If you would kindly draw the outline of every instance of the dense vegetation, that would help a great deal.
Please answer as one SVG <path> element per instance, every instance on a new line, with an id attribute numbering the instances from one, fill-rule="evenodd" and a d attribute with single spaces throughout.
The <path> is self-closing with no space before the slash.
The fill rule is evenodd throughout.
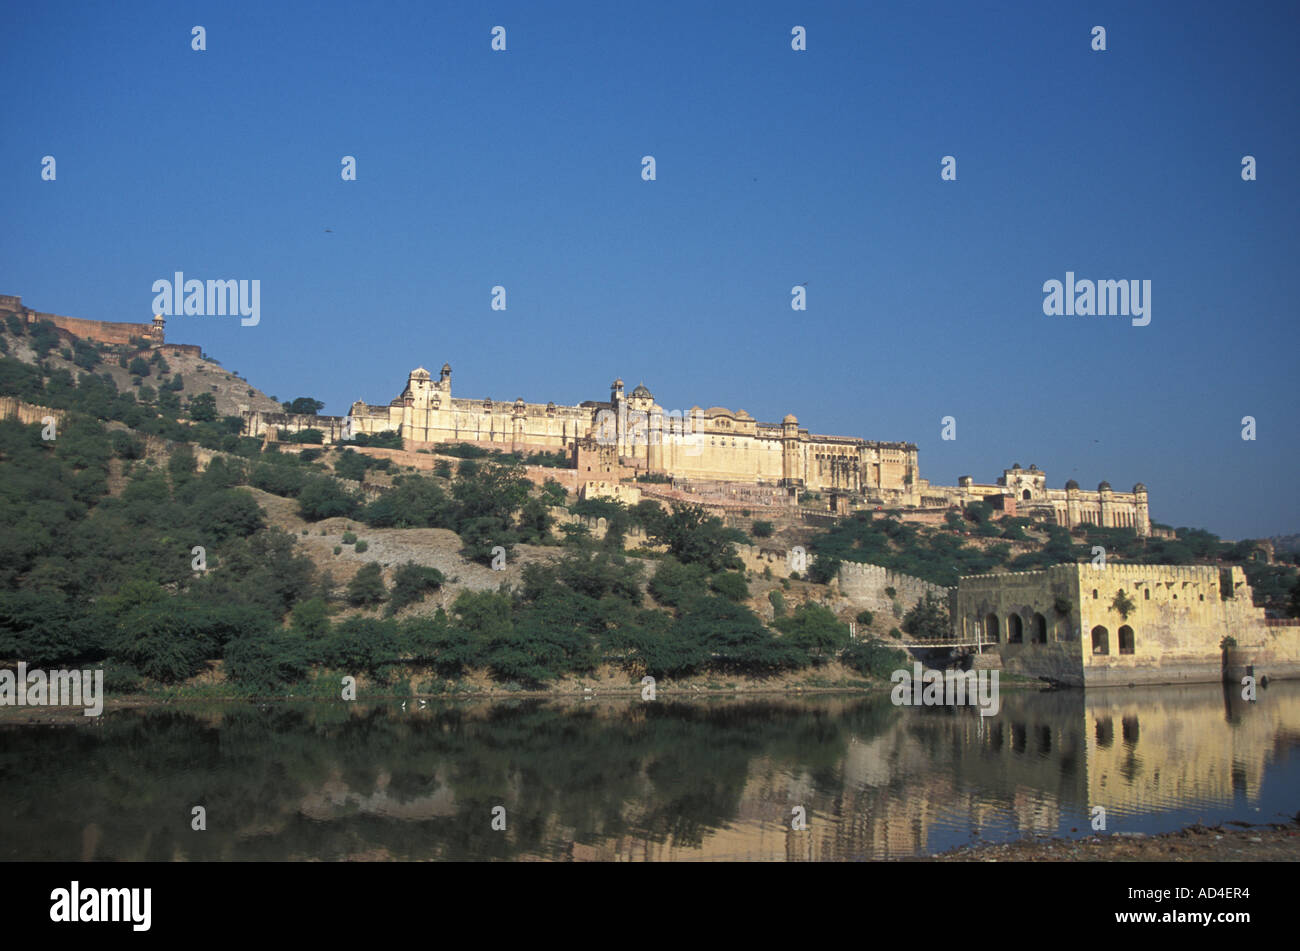
<path id="1" fill-rule="evenodd" d="M 850 641 L 848 629 L 827 607 L 808 601 L 789 608 L 780 590 L 769 593 L 775 619 L 767 625 L 747 606 L 751 591 L 733 546 L 750 539 L 698 506 L 585 500 L 568 506 L 575 515 L 605 519 L 607 534 L 598 544 L 583 524 L 568 524 L 557 534 L 552 507 L 566 505 L 566 492 L 554 481 L 538 488 L 524 475 L 522 464 L 563 464 L 563 453 L 524 456 L 463 445 L 444 450 L 461 460 L 418 475 L 347 447 L 283 452 L 241 435 L 238 417 L 220 417 L 210 393 L 183 400 L 164 360 L 118 357 L 141 382 L 124 392 L 100 367 L 102 347 L 67 348 L 80 374 L 0 356 L 0 393 L 65 411 L 54 439 L 42 438 L 42 426 L 0 420 L 0 656 L 49 667 L 102 663 L 115 692 L 149 681 L 179 683 L 222 659 L 227 677 L 251 692 L 286 691 L 324 668 L 391 680 L 413 670 L 440 681 L 483 669 L 501 681 L 531 685 L 613 663 L 637 678 L 709 673 L 762 675 L 817 666 L 837 657 L 854 669 L 874 676 L 898 660 L 883 644 Z M 815 538 L 811 580 L 826 581 L 844 560 L 866 561 L 951 586 L 960 575 L 1002 568 L 1021 570 L 1091 557 L 1092 545 L 1104 545 L 1111 557 L 1155 563 L 1241 562 L 1265 603 L 1300 610 L 1294 567 L 1255 563 L 1251 543 L 1230 545 L 1205 532 L 1180 528 L 1178 540 L 1140 539 L 1130 529 L 1063 529 L 1019 519 L 993 520 L 986 507 L 974 506 L 942 528 L 923 528 L 861 512 Z M 378 562 L 366 563 L 343 589 L 298 550 L 296 537 L 271 526 L 248 486 L 295 501 L 304 520 L 346 517 L 372 528 L 446 528 L 459 534 L 465 557 L 490 565 L 495 552 L 522 544 L 563 546 L 555 562 L 527 565 L 515 589 L 464 592 L 433 613 L 408 611 L 448 583 L 438 570 L 414 564 L 396 566 L 389 582 Z M 940 637 L 945 624 L 940 603 L 927 601 L 896 614 L 910 635 Z M 661 557 L 629 557 L 622 542 L 635 527 L 666 551 Z M 39 354 L 59 346 L 59 336 L 40 324 L 19 330 Z M 1043 535 L 1047 542 L 1029 553 L 1013 554 L 1013 542 Z M 371 470 L 388 473 L 387 484 L 361 491 Z M 354 445 L 393 445 L 394 435 L 379 433 Z M 319 410 L 318 402 L 302 396 L 288 408 Z M 216 453 L 201 472 L 194 447 Z M 969 543 L 969 534 L 998 540 L 987 549 Z M 759 520 L 753 534 L 769 538 L 774 526 Z M 345 537 L 361 553 L 366 541 Z"/>

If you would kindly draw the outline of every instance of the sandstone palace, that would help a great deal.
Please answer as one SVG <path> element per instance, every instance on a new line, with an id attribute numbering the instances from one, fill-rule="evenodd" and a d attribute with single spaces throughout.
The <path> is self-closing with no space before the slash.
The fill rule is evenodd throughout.
<path id="1" fill-rule="evenodd" d="M 613 381 L 608 401 L 585 401 L 578 406 L 454 398 L 451 367 L 444 363 L 436 380 L 424 367 L 412 370 L 401 394 L 386 404 L 353 403 L 347 417 L 305 416 L 245 411 L 245 433 L 275 439 L 279 431 L 321 430 L 326 442 L 339 442 L 359 433 L 398 432 L 408 450 L 433 449 L 439 444 L 465 443 L 519 453 L 564 452 L 587 479 L 610 482 L 652 474 L 668 477 L 697 491 L 732 497 L 744 486 L 743 498 L 754 500 L 763 493 L 795 499 L 801 491 L 828 494 L 834 510 L 846 513 L 854 504 L 938 510 L 984 500 L 1006 514 L 1048 515 L 1067 528 L 1086 523 L 1109 527 L 1131 527 L 1140 535 L 1150 534 L 1147 491 L 1140 482 L 1130 493 L 1116 492 L 1104 481 L 1096 491 L 1084 491 L 1072 480 L 1062 489 L 1048 489 L 1044 471 L 1013 465 L 992 485 L 962 477 L 956 487 L 934 486 L 920 476 L 915 444 L 811 433 L 789 414 L 779 423 L 760 422 L 743 410 L 693 407 L 685 412 L 664 410 L 643 384 L 626 393 L 622 379 Z"/>

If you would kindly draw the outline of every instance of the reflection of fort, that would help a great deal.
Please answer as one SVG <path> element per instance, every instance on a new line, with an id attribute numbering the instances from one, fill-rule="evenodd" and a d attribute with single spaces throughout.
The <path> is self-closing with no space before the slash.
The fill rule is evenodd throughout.
<path id="1" fill-rule="evenodd" d="M 1113 832 L 1119 817 L 1195 808 L 1227 808 L 1240 799 L 1255 803 L 1278 739 L 1300 735 L 1300 690 L 1277 684 L 1253 705 L 1213 684 L 1180 687 L 1082 693 L 1004 694 L 1001 714 L 988 720 L 944 710 L 902 709 L 892 729 L 866 742 L 851 742 L 836 772 L 843 784 L 834 796 L 819 795 L 807 776 L 792 773 L 770 760 L 755 761 L 736 820 L 728 827 L 708 833 L 697 847 L 629 839 L 573 847 L 573 858 L 595 860 L 820 860 L 875 859 L 921 854 L 968 840 L 957 831 L 965 827 L 1052 835 L 1090 832 L 1089 810 L 1103 805 Z M 789 803 L 809 803 L 809 831 L 794 832 L 789 829 Z"/>
<path id="2" fill-rule="evenodd" d="M 1300 725 L 1300 692 L 1277 685 L 1263 692 L 1259 703 L 1246 703 L 1235 687 L 1226 690 L 1210 685 L 1165 688 L 1157 691 L 1106 690 L 1088 693 L 1084 705 L 1085 737 L 1088 761 L 1088 791 L 1090 804 L 1134 812 L 1202 806 L 1227 806 L 1240 797 L 1251 803 L 1258 800 L 1262 782 L 1278 738 L 1295 734 Z"/>
<path id="3" fill-rule="evenodd" d="M 11 853 L 51 859 L 525 859 L 633 861 L 704 860 L 858 860 L 903 857 L 1026 834 L 1090 834 L 1089 808 L 1105 807 L 1109 832 L 1143 830 L 1180 811 L 1203 819 L 1254 817 L 1247 807 L 1270 804 L 1278 789 L 1279 752 L 1300 746 L 1300 684 L 1279 682 L 1248 703 L 1217 685 L 1045 692 L 1003 691 L 998 715 L 982 719 L 974 708 L 893 707 L 886 696 L 693 704 L 469 705 L 411 714 L 312 707 L 305 713 L 202 717 L 155 712 L 112 717 L 103 729 L 110 742 L 89 750 L 85 781 L 63 787 L 38 765 L 0 788 L 0 831 Z M 12 763 L 59 762 L 74 733 L 12 731 L 0 751 L 0 771 Z M 198 837 L 159 815 L 185 815 L 197 795 L 222 822 Z M 203 744 L 214 754 L 178 778 L 170 763 Z M 504 833 L 490 830 L 491 808 L 504 804 L 510 820 Z M 791 830 L 791 807 L 807 809 L 808 830 Z M 80 818 L 74 835 L 58 836 L 69 813 Z"/>

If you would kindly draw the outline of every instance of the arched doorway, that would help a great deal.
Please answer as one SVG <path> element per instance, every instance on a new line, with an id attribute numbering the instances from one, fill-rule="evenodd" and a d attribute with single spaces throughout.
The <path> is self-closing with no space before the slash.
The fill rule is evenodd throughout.
<path id="1" fill-rule="evenodd" d="M 1092 651 L 1094 655 L 1109 655 L 1109 638 L 1108 631 L 1104 626 L 1098 625 L 1092 629 Z"/>
<path id="2" fill-rule="evenodd" d="M 1135 654 L 1135 642 L 1133 629 L 1129 625 L 1125 625 L 1118 629 L 1119 654 Z"/>
<path id="3" fill-rule="evenodd" d="M 998 617 L 994 614 L 990 614 L 985 617 L 984 626 L 984 635 L 985 639 L 992 642 L 996 642 L 1000 640 L 1000 627 Z"/>
<path id="4" fill-rule="evenodd" d="M 1018 614 L 1011 614 L 1008 618 L 1008 643 L 1022 643 L 1023 639 L 1023 622 Z"/>
<path id="5" fill-rule="evenodd" d="M 1032 642 L 1043 644 L 1047 643 L 1047 621 L 1043 614 L 1035 613 L 1032 620 Z"/>

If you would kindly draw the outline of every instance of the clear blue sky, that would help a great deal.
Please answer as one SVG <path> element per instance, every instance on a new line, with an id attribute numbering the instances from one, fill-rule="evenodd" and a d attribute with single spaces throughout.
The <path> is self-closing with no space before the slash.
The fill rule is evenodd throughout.
<path id="1" fill-rule="evenodd" d="M 667 409 L 720 404 L 772 421 L 791 411 L 812 431 L 918 443 L 923 477 L 948 485 L 964 473 L 989 482 L 1014 462 L 1046 469 L 1050 486 L 1147 483 L 1155 520 L 1241 537 L 1300 531 L 1297 353 L 1297 4 L 806 3 L 5 4 L 0 288 L 40 310 L 100 320 L 148 320 L 155 281 L 181 269 L 188 277 L 261 280 L 261 324 L 242 328 L 234 317 L 175 317 L 168 339 L 196 343 L 279 399 L 313 394 L 338 414 L 357 398 L 384 403 L 398 394 L 411 367 L 453 364 L 456 395 L 573 403 L 607 397 L 610 380 L 644 381 Z M 1152 322 L 1044 316 L 1042 283 L 1070 270 L 1082 278 L 1151 280 Z M 808 282 L 808 311 L 791 311 L 790 288 Z M 957 157 L 957 182 L 940 182 L 941 156 Z M 508 310 L 489 310 L 491 286 L 507 287 Z M 341 156 L 357 157 L 358 181 L 340 180 Z M 508 51 L 490 51 L 491 27 L 506 26 Z M 640 158 L 656 156 L 658 181 L 642 182 Z M 790 50 L 793 25 L 807 27 L 808 51 Z M 1092 52 L 1090 29 L 1106 26 L 1108 51 Z M 57 158 L 57 181 L 40 181 L 42 156 Z M 1259 181 L 1241 181 L 1245 154 L 1257 157 Z M 190 50 L 192 26 L 207 28 L 207 51 Z M 957 417 L 957 440 L 940 440 L 940 419 Z M 1244 415 L 1257 418 L 1257 441 L 1240 439 Z"/>

